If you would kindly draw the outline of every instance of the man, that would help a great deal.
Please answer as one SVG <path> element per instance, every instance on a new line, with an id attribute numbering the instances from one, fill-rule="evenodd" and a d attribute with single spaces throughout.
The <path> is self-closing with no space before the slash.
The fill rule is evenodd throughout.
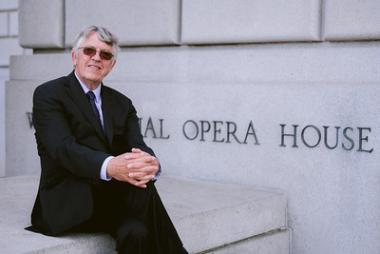
<path id="1" fill-rule="evenodd" d="M 84 231 L 88 232 L 101 231 L 109 233 L 115 238 L 117 253 L 172 254 L 187 253 L 182 244 L 174 227 L 170 220 L 155 188 L 154 183 L 160 172 L 160 166 L 152 151 L 144 142 L 140 131 L 135 109 L 130 100 L 122 94 L 106 86 L 102 82 L 115 65 L 118 48 L 117 38 L 105 28 L 92 26 L 79 33 L 71 53 L 75 71 L 67 76 L 47 82 L 36 88 L 33 98 L 33 121 L 36 131 L 35 135 L 42 168 L 39 188 L 32 214 L 32 230 L 48 235 L 54 236 L 74 231 Z"/>

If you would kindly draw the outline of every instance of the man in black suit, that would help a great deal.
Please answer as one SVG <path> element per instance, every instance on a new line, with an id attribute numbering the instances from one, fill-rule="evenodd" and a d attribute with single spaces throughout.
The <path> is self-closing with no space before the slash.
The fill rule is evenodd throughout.
<path id="1" fill-rule="evenodd" d="M 141 134 L 135 109 L 130 99 L 118 92 L 104 85 L 102 81 L 115 65 L 118 48 L 117 38 L 104 27 L 91 26 L 80 33 L 74 43 L 72 54 L 74 70 L 71 74 L 45 83 L 36 88 L 33 98 L 33 121 L 36 131 L 35 135 L 42 168 L 39 188 L 32 214 L 32 230 L 48 235 L 60 235 L 68 232 L 79 231 L 91 232 L 98 231 L 110 233 L 116 240 L 117 253 L 148 254 L 178 254 L 187 253 L 165 209 L 155 188 L 154 183 L 160 172 L 160 165 L 153 152 L 144 142 Z"/>

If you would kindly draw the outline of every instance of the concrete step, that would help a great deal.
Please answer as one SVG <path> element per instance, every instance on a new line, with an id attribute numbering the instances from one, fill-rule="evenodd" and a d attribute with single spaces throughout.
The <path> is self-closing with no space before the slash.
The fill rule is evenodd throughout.
<path id="1" fill-rule="evenodd" d="M 289 253 L 289 233 L 287 229 L 286 212 L 286 199 L 283 194 L 270 191 L 257 190 L 251 187 L 172 178 L 163 176 L 156 184 L 165 205 L 187 249 L 192 253 L 208 253 L 223 254 L 232 253 L 285 254 Z M 114 253 L 114 242 L 110 237 L 103 234 L 72 234 L 61 237 L 49 237 L 24 230 L 30 223 L 30 213 L 38 186 L 38 176 L 23 176 L 19 177 L 0 178 L 0 253 L 8 254 L 41 254 L 86 253 L 97 254 Z"/>

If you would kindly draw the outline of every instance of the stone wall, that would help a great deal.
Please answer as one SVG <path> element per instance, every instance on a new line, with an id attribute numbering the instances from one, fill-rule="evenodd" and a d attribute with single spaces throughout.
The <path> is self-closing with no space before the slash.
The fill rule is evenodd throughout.
<path id="1" fill-rule="evenodd" d="M 18 41 L 18 14 L 17 10 L 18 2 L 17 0 L 2 0 L 0 3 L 0 177 L 5 175 L 5 81 L 9 79 L 9 59 L 10 55 L 16 55 L 25 54 L 31 51 L 26 50 L 19 46 Z"/>
<path id="2" fill-rule="evenodd" d="M 237 183 L 265 188 L 278 189 L 286 193 L 289 199 L 289 219 L 293 234 L 293 254 L 318 254 L 323 253 L 346 254 L 362 253 L 375 254 L 380 248 L 379 236 L 380 204 L 378 197 L 380 190 L 379 156 L 380 122 L 379 118 L 380 74 L 380 2 L 375 0 L 190 0 L 91 1 L 87 0 L 20 0 L 20 43 L 26 48 L 33 48 L 35 54 L 31 56 L 14 56 L 11 62 L 11 76 L 7 88 L 7 175 L 36 174 L 40 171 L 34 142 L 33 129 L 29 125 L 32 92 L 37 85 L 47 80 L 69 73 L 72 69 L 69 51 L 74 35 L 85 26 L 95 24 L 106 26 L 119 35 L 122 48 L 116 67 L 105 83 L 118 89 L 133 99 L 140 114 L 142 132 L 161 160 L 165 174 L 185 177 Z"/>

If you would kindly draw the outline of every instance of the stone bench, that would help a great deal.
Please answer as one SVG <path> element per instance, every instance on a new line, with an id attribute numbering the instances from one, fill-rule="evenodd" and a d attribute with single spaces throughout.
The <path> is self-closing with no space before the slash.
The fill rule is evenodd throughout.
<path id="1" fill-rule="evenodd" d="M 270 191 L 257 190 L 251 187 L 171 178 L 162 176 L 156 184 L 165 205 L 186 247 L 190 253 L 209 253 L 222 254 L 227 253 L 288 254 L 290 238 L 287 228 L 286 205 L 286 199 L 283 194 Z M 30 213 L 34 200 L 38 183 L 38 176 L 23 176 L 18 177 L 0 178 L 0 253 L 5 254 L 64 254 L 72 253 L 91 254 L 109 254 L 114 253 L 114 242 L 109 236 L 102 234 L 73 234 L 61 237 L 49 237 L 22 229 L 30 224 Z"/>

